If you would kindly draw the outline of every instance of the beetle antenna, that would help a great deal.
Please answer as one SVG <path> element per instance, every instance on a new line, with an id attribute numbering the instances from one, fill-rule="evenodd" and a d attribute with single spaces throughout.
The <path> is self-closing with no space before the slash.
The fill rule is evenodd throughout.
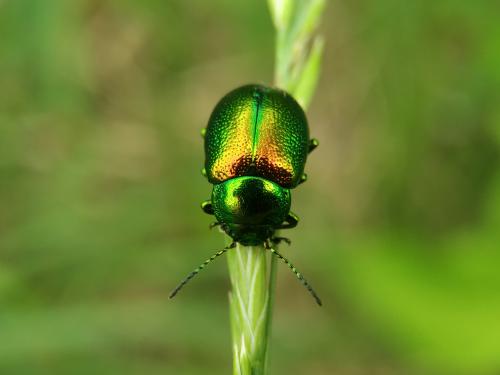
<path id="1" fill-rule="evenodd" d="M 236 242 L 234 242 L 230 244 L 230 245 L 219 251 L 214 254 L 190 273 L 187 277 L 183 279 L 181 283 L 173 290 L 169 296 L 169 299 L 172 299 L 187 283 L 203 269 L 210 263 L 218 257 L 222 255 L 232 248 L 236 247 Z"/>
<path id="2" fill-rule="evenodd" d="M 273 254 L 283 261 L 290 269 L 295 275 L 298 279 L 310 293 L 315 300 L 318 305 L 322 307 L 322 303 L 320 299 L 309 283 L 290 261 L 278 252 L 278 251 L 271 247 L 269 243 L 266 243 L 265 248 L 269 250 Z"/>

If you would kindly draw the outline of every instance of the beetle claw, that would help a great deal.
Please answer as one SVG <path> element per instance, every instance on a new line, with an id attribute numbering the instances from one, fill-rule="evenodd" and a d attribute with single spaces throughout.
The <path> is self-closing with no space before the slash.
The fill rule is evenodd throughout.
<path id="1" fill-rule="evenodd" d="M 219 222 L 214 222 L 209 225 L 209 229 L 212 229 L 216 227 L 221 225 L 221 223 Z"/>

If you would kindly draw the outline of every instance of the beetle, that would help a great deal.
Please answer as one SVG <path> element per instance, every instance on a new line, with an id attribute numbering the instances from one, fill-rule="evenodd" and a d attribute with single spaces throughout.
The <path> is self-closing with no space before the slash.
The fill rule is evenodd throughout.
<path id="1" fill-rule="evenodd" d="M 275 236 L 277 230 L 293 228 L 298 224 L 299 218 L 291 210 L 291 190 L 308 179 L 304 171 L 307 155 L 319 145 L 318 140 L 310 139 L 307 120 L 303 109 L 291 95 L 280 89 L 255 84 L 251 84 L 234 89 L 223 97 L 215 107 L 209 119 L 207 127 L 203 131 L 205 154 L 205 165 L 201 172 L 213 186 L 211 199 L 202 202 L 201 207 L 205 213 L 215 216 L 216 220 L 210 227 L 219 226 L 233 240 L 231 244 L 213 255 L 187 276 L 171 293 L 170 298 L 174 297 L 185 284 L 214 259 L 235 247 L 237 243 L 247 246 L 261 245 L 282 260 L 293 272 L 321 306 L 321 301 L 309 284 L 293 265 L 273 247 L 283 241 L 290 243 L 287 238 Z"/>

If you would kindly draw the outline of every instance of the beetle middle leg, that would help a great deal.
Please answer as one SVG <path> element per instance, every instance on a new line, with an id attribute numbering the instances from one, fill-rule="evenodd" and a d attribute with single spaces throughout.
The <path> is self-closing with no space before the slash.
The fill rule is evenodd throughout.
<path id="1" fill-rule="evenodd" d="M 308 151 L 309 153 L 313 151 L 317 146 L 318 148 L 319 142 L 316 138 L 311 138 L 309 142 L 309 147 Z"/>

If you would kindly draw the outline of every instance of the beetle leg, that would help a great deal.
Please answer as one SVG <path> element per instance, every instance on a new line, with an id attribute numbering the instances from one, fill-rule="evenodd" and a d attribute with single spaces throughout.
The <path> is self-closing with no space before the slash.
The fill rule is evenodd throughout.
<path id="1" fill-rule="evenodd" d="M 205 139 L 206 129 L 207 128 L 202 128 L 200 131 L 200 133 L 203 139 L 204 137 Z"/>
<path id="2" fill-rule="evenodd" d="M 276 245 L 278 245 L 282 242 L 284 242 L 288 244 L 289 245 L 291 245 L 291 240 L 289 238 L 283 237 L 272 237 L 271 240 L 272 243 Z"/>
<path id="3" fill-rule="evenodd" d="M 209 225 L 209 229 L 212 229 L 216 227 L 221 225 L 221 223 L 219 222 L 213 222 Z"/>
<path id="4" fill-rule="evenodd" d="M 311 152 L 319 145 L 319 141 L 315 138 L 312 138 L 309 142 L 309 148 L 308 152 L 310 153 Z"/>
<path id="5" fill-rule="evenodd" d="M 207 177 L 207 174 L 206 169 L 204 166 L 201 170 L 201 174 L 205 177 Z"/>
<path id="6" fill-rule="evenodd" d="M 301 177 L 298 183 L 299 184 L 301 184 L 307 181 L 307 174 L 304 173 Z"/>
<path id="7" fill-rule="evenodd" d="M 277 229 L 288 229 L 297 226 L 299 219 L 297 215 L 292 212 L 289 212 L 283 224 L 279 225 Z"/>
<path id="8" fill-rule="evenodd" d="M 209 200 L 205 201 L 204 200 L 201 204 L 201 207 L 204 212 L 210 215 L 214 215 L 213 207 L 212 206 L 212 202 Z"/>

